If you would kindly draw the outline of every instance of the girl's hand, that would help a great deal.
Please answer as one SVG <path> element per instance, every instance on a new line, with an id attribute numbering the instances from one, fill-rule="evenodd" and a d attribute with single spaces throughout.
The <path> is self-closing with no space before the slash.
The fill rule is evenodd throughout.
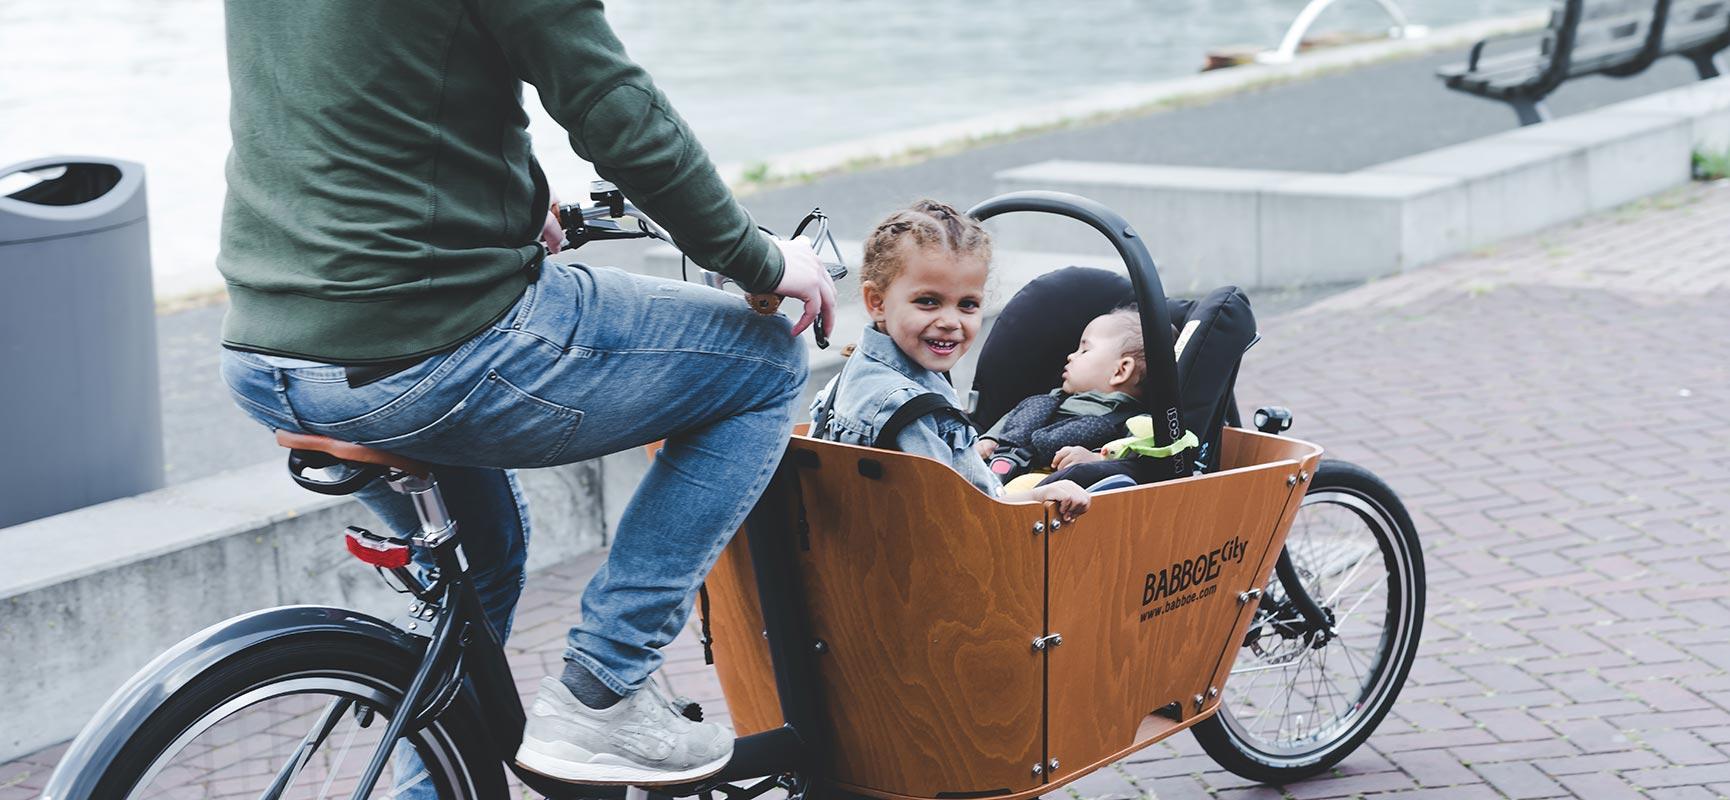
<path id="1" fill-rule="evenodd" d="M 997 447 L 996 441 L 992 439 L 981 439 L 975 444 L 975 449 L 982 459 L 989 461 Z"/>
<path id="2" fill-rule="evenodd" d="M 1053 471 L 1060 470 L 1069 466 L 1078 464 L 1096 462 L 1105 460 L 1103 456 L 1096 452 L 1080 446 L 1066 446 L 1058 451 L 1053 458 L 1052 463 Z"/>
<path id="3" fill-rule="evenodd" d="M 1087 511 L 1092 497 L 1081 487 L 1072 481 L 1063 480 L 1053 483 L 1036 487 L 1027 494 L 1029 498 L 1041 501 L 1052 501 L 1057 503 L 1059 513 L 1063 521 L 1070 522 Z"/>

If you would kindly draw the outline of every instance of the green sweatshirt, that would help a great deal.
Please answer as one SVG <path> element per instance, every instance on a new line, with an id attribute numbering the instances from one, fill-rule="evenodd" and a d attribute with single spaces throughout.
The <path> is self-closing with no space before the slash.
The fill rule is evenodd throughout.
<path id="1" fill-rule="evenodd" d="M 219 265 L 232 301 L 224 328 L 224 343 L 243 349 L 337 363 L 381 362 L 441 351 L 473 335 L 501 316 L 519 298 L 542 254 L 536 239 L 547 212 L 547 183 L 531 151 L 520 87 L 526 80 L 569 134 L 572 148 L 666 229 L 693 260 L 760 292 L 779 284 L 782 256 L 735 201 L 698 142 L 642 68 L 628 58 L 595 0 L 227 0 L 226 13 L 233 144 L 229 157 Z"/>

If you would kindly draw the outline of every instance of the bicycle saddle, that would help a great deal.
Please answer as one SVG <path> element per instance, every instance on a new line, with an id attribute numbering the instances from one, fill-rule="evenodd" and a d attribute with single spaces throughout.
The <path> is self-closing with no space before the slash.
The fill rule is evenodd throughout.
<path id="1" fill-rule="evenodd" d="M 317 435 L 301 434 L 279 430 L 275 433 L 277 444 L 291 449 L 321 452 L 334 457 L 338 460 L 392 467 L 411 474 L 424 475 L 432 472 L 429 464 L 364 446 Z"/>

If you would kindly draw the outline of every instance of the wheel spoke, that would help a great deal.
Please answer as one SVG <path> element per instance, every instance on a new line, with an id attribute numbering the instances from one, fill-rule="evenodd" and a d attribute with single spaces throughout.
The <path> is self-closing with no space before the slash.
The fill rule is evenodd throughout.
<path id="1" fill-rule="evenodd" d="M 335 763 L 328 766 L 326 779 L 317 796 L 317 800 L 325 800 L 332 785 L 340 772 L 339 767 L 346 762 L 346 756 L 353 745 L 355 739 L 360 730 L 358 725 L 348 730 L 336 754 Z"/>
<path id="2" fill-rule="evenodd" d="M 328 736 L 353 701 L 346 699 L 332 700 L 313 728 L 309 730 L 299 746 L 282 768 L 273 784 L 261 795 L 260 800 L 279 800 L 298 776 L 316 749 Z"/>

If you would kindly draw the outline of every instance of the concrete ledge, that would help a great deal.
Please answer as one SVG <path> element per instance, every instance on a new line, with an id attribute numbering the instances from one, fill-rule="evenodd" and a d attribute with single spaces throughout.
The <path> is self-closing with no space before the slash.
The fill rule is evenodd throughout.
<path id="1" fill-rule="evenodd" d="M 348 523 L 377 528 L 376 519 L 351 499 L 315 495 L 292 484 L 279 460 L 261 465 L 0 530 L 0 704 L 0 762 L 69 738 L 120 683 L 162 650 L 203 627 L 241 612 L 290 603 L 334 603 L 394 618 L 402 603 L 371 570 L 349 557 L 338 537 Z M 588 463 L 519 473 L 531 508 L 531 567 L 556 563 L 601 547 L 606 540 L 599 464 Z"/>
<path id="2" fill-rule="evenodd" d="M 1168 286 L 1179 293 L 1230 283 L 1247 288 L 1285 287 L 1372 278 L 1392 274 L 1673 188 L 1689 181 L 1692 150 L 1730 148 L 1730 78 L 1720 78 L 1570 117 L 1338 175 L 1062 161 L 1044 162 L 998 173 L 1000 190 L 1048 189 L 1082 194 L 1104 202 L 1130 218 L 1155 255 Z M 1082 232 L 1048 226 L 1007 230 L 999 239 L 1005 246 L 1027 250 L 1076 248 Z"/>
<path id="3" fill-rule="evenodd" d="M 1730 151 L 1730 77 L 1723 77 L 1610 106 L 1604 110 L 1638 115 L 1653 113 L 1685 117 L 1690 120 L 1691 136 L 1696 148 L 1712 152 Z"/>
<path id="4" fill-rule="evenodd" d="M 1691 178 L 1692 120 L 1682 114 L 1630 113 L 1608 109 L 1600 110 L 1524 128 L 1494 137 L 1493 141 L 1552 144 L 1573 148 L 1584 155 L 1584 163 L 1563 156 L 1565 162 L 1584 168 L 1587 207 L 1593 210 L 1605 210 L 1685 183 Z"/>
<path id="5" fill-rule="evenodd" d="M 1466 194 L 1466 225 L 1463 247 L 1478 248 L 1587 214 L 1588 210 L 1584 157 L 1577 148 L 1565 144 L 1532 142 L 1480 141 L 1444 148 L 1373 167 L 1368 172 L 1379 173 L 1459 179 Z"/>

